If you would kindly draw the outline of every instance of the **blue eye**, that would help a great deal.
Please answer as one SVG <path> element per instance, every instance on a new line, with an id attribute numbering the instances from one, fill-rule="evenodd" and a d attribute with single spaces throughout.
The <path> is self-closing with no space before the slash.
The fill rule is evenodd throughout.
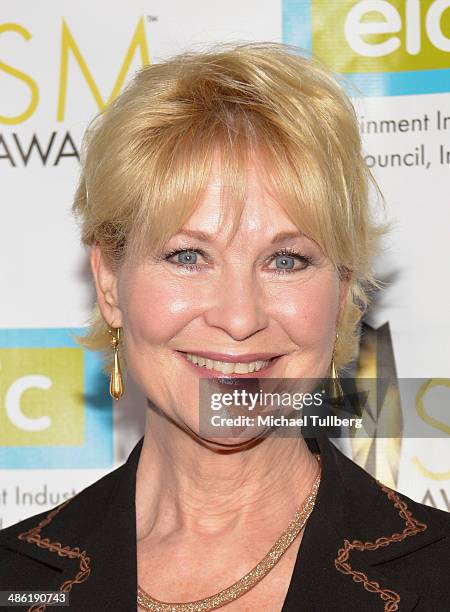
<path id="1" fill-rule="evenodd" d="M 163 259 L 189 272 L 200 271 L 207 268 L 207 264 L 198 265 L 199 256 L 204 258 L 205 256 L 204 252 L 200 249 L 186 248 L 181 248 L 179 249 L 175 249 L 165 253 Z"/>
<path id="2" fill-rule="evenodd" d="M 291 249 L 285 248 L 273 254 L 271 258 L 271 263 L 275 262 L 275 267 L 271 270 L 277 274 L 292 273 L 300 272 L 308 268 L 313 263 L 311 257 Z"/>
<path id="3" fill-rule="evenodd" d="M 177 252 L 177 263 L 184 264 L 196 264 L 197 262 L 197 253 L 193 251 L 184 250 L 186 251 Z"/>
<path id="4" fill-rule="evenodd" d="M 276 259 L 277 268 L 282 269 L 290 269 L 294 268 L 295 262 L 294 258 L 290 256 L 284 255 L 280 256 L 279 255 Z"/>

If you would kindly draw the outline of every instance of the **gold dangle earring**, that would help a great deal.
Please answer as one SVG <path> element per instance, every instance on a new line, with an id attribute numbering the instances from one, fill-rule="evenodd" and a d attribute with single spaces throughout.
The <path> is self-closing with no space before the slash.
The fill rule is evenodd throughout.
<path id="1" fill-rule="evenodd" d="M 124 388 L 118 353 L 119 346 L 121 338 L 121 327 L 117 328 L 110 328 L 109 332 L 111 335 L 111 343 L 114 353 L 114 358 L 113 367 L 111 372 L 109 392 L 112 398 L 118 401 L 123 394 Z"/>
<path id="2" fill-rule="evenodd" d="M 341 403 L 343 399 L 343 392 L 336 369 L 335 364 L 334 358 L 336 346 L 338 339 L 338 333 L 336 333 L 336 339 L 333 351 L 331 363 L 331 370 L 330 393 L 330 399 L 334 402 Z"/>

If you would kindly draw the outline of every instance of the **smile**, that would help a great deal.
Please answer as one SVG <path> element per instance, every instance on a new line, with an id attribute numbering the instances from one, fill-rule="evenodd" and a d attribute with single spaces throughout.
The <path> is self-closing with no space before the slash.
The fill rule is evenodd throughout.
<path id="1" fill-rule="evenodd" d="M 226 378 L 255 377 L 259 375 L 264 376 L 269 375 L 275 365 L 284 354 L 266 352 L 260 353 L 232 354 L 200 351 L 196 353 L 178 350 L 173 353 L 189 365 L 192 370 L 197 372 L 200 377 Z"/>
<path id="2" fill-rule="evenodd" d="M 226 374 L 231 374 L 235 373 L 242 374 L 246 374 L 260 371 L 264 367 L 268 366 L 272 359 L 266 360 L 258 360 L 246 363 L 236 362 L 228 362 L 209 359 L 194 354 L 186 353 L 185 354 L 186 359 L 196 365 L 203 368 L 220 372 Z"/>

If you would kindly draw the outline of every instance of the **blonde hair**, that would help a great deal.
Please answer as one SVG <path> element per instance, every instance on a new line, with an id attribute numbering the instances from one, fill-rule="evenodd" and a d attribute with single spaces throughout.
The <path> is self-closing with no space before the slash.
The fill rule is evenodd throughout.
<path id="1" fill-rule="evenodd" d="M 130 83 L 105 111 L 97 116 L 87 130 L 83 143 L 82 170 L 73 208 L 81 220 L 82 240 L 86 245 L 98 244 L 112 266 L 119 266 L 125 258 L 141 258 L 151 251 L 160 249 L 181 228 L 191 215 L 207 183 L 215 153 L 219 152 L 223 196 L 232 203 L 233 222 L 231 238 L 237 229 L 245 201 L 246 167 L 250 156 L 257 150 L 264 160 L 264 171 L 261 176 L 270 192 L 300 230 L 318 243 L 340 272 L 351 271 L 350 291 L 338 329 L 339 337 L 335 349 L 335 365 L 340 369 L 354 358 L 358 347 L 359 321 L 369 302 L 370 291 L 377 286 L 371 266 L 379 238 L 386 228 L 375 224 L 369 212 L 369 183 L 379 190 L 362 154 L 358 124 L 352 104 L 336 79 L 316 61 L 301 56 L 294 46 L 268 42 L 217 45 L 208 51 L 183 53 L 160 63 L 141 68 Z M 110 345 L 108 327 L 96 306 L 86 337 L 81 338 L 82 344 L 92 349 L 107 351 Z"/>

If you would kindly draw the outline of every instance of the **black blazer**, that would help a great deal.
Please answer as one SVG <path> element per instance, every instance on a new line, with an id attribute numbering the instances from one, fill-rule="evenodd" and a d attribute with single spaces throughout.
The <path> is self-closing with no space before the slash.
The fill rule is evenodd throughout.
<path id="1" fill-rule="evenodd" d="M 314 509 L 307 523 L 282 612 L 329 612 L 333 611 L 360 612 L 444 612 L 450 609 L 450 514 L 418 503 L 382 485 L 342 453 L 326 438 L 306 439 L 312 452 L 320 452 L 322 460 L 322 479 Z M 136 562 L 135 489 L 136 471 L 142 444 L 142 439 L 131 453 L 126 463 L 53 510 L 31 517 L 0 532 L 0 590 L 70 590 L 70 611 L 89 612 L 109 611 L 136 612 L 137 569 Z M 43 611 L 45 607 L 35 607 L 33 611 Z"/>

